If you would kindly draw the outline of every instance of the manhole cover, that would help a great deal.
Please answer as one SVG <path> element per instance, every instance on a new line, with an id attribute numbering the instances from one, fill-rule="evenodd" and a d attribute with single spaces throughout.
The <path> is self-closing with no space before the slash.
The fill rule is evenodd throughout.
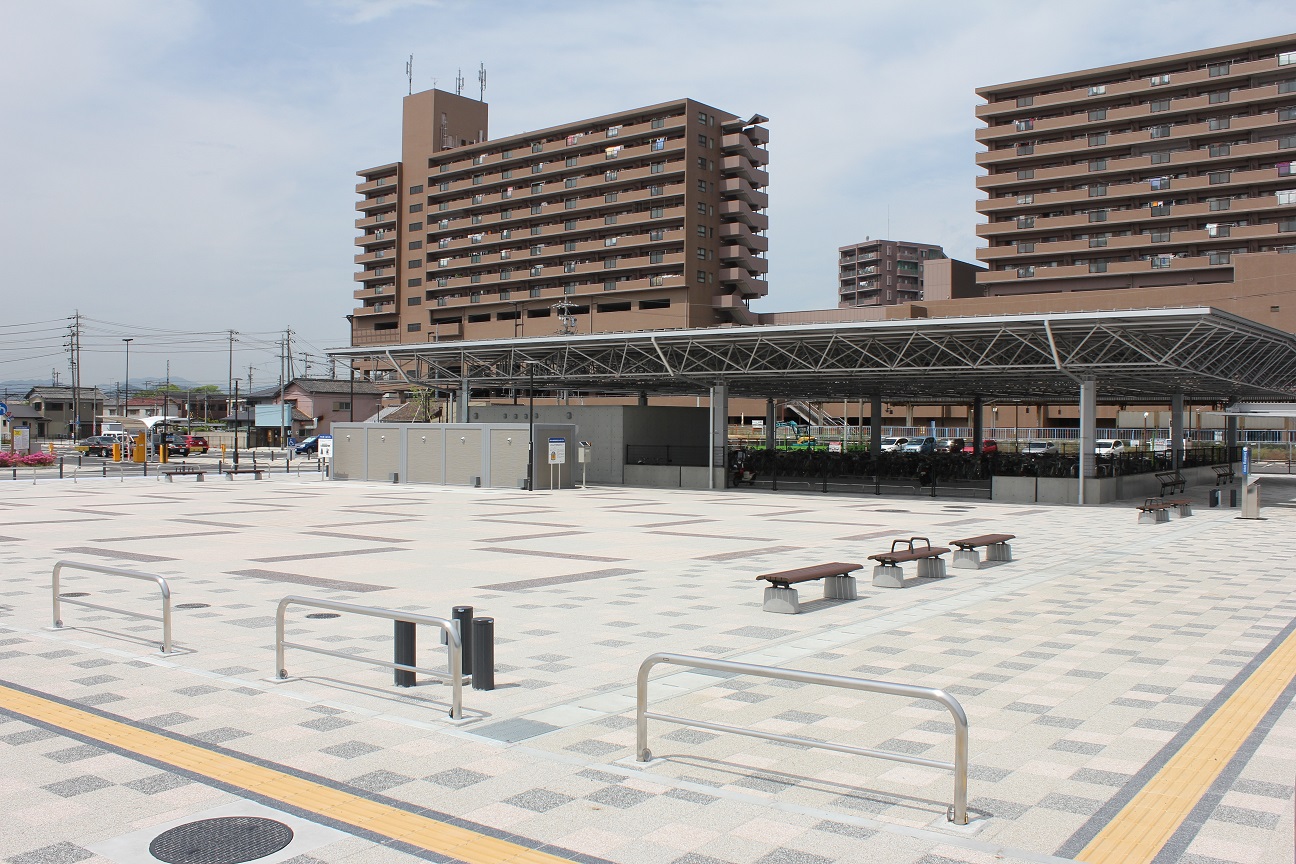
<path id="1" fill-rule="evenodd" d="M 168 830 L 159 835 L 150 843 L 149 852 L 155 858 L 169 864 L 238 864 L 256 860 L 280 851 L 292 841 L 293 835 L 291 828 L 280 822 L 263 818 L 242 816 L 209 819 L 188 823 Z"/>
<path id="2" fill-rule="evenodd" d="M 65 593 L 60 593 L 59 597 L 70 598 L 89 596 L 89 592 L 63 592 Z"/>
<path id="3" fill-rule="evenodd" d="M 185 603 L 179 604 L 174 608 L 179 609 L 194 609 L 209 608 L 210 604 L 197 602 Z"/>
<path id="4" fill-rule="evenodd" d="M 874 512 L 885 513 L 907 513 L 911 511 L 903 509 L 878 509 Z"/>
<path id="5" fill-rule="evenodd" d="M 339 613 L 311 613 L 304 616 L 309 619 L 331 619 L 340 617 Z"/>

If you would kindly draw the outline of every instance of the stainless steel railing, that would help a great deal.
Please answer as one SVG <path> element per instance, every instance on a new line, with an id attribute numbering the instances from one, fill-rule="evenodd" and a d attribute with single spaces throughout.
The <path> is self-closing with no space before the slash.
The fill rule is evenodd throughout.
<path id="1" fill-rule="evenodd" d="M 638 672 L 636 716 L 636 760 L 648 762 L 653 757 L 647 745 L 647 720 L 652 719 L 719 732 L 727 732 L 757 738 L 953 771 L 954 775 L 954 799 L 950 820 L 957 824 L 967 824 L 967 780 L 969 736 L 967 715 L 958 701 L 940 689 L 765 666 L 667 653 L 655 653 L 643 661 Z M 665 664 L 886 694 L 935 701 L 948 709 L 954 721 L 954 759 L 952 763 L 905 754 L 851 746 L 656 713 L 647 710 L 649 674 L 653 666 Z"/>
<path id="2" fill-rule="evenodd" d="M 172 654 L 171 621 L 171 595 L 168 583 L 163 577 L 107 566 L 65 560 L 55 563 L 52 573 L 52 615 L 54 628 L 62 628 L 61 604 L 69 604 L 154 621 L 160 621 L 163 626 L 162 654 Z M 77 599 L 60 597 L 61 572 L 66 569 L 105 574 L 152 582 L 159 586 L 162 599 L 162 616 L 156 616 L 97 604 Z"/>
<path id="3" fill-rule="evenodd" d="M 276 613 L 276 662 L 277 678 L 284 679 L 288 678 L 284 657 L 286 648 L 293 648 L 332 657 L 404 671 L 417 672 L 449 680 L 452 688 L 450 716 L 454 719 L 462 719 L 462 641 L 455 621 L 401 611 L 383 609 L 295 595 L 289 595 L 279 601 Z M 285 611 L 289 605 L 303 606 L 438 627 L 444 632 L 449 655 L 449 673 L 435 670 L 359 656 L 291 642 L 285 641 Z"/>

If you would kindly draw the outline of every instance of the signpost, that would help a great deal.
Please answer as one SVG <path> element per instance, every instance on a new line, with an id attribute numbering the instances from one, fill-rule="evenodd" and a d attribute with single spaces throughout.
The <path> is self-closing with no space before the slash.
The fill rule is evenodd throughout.
<path id="1" fill-rule="evenodd" d="M 555 488 L 554 483 L 554 470 L 556 466 L 561 466 L 565 464 L 566 450 L 566 439 L 562 437 L 550 437 L 548 440 L 548 456 L 547 461 L 550 467 L 550 489 Z M 561 468 L 559 467 L 559 483 L 561 479 Z"/>

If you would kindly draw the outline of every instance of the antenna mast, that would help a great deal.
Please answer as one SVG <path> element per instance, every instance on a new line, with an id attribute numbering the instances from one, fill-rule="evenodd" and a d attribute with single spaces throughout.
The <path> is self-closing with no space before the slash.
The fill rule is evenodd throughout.
<path id="1" fill-rule="evenodd" d="M 409 93 L 411 96 L 412 94 L 413 64 L 413 55 L 409 55 L 406 65 L 406 71 L 408 83 Z"/>
<path id="2" fill-rule="evenodd" d="M 457 73 L 455 81 L 455 94 L 461 96 L 464 88 L 465 80 L 462 75 L 462 69 L 460 68 Z"/>
<path id="3" fill-rule="evenodd" d="M 486 86 L 486 69 L 483 62 L 479 65 L 478 77 L 480 92 L 479 100 L 484 102 L 484 98 Z"/>
<path id="4" fill-rule="evenodd" d="M 574 335 L 577 331 L 577 319 L 571 312 L 574 304 L 564 299 L 552 306 L 558 321 L 558 328 L 555 335 Z"/>

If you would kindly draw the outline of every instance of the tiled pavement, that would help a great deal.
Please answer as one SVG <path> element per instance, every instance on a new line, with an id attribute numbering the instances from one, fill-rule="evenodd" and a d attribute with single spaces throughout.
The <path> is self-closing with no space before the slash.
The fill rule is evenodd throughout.
<path id="1" fill-rule="evenodd" d="M 303 481 L 282 477 L 260 482 L 161 485 L 151 480 L 7 485 L 0 519 L 0 679 L 173 734 L 565 849 L 625 864 L 1050 861 L 1073 856 L 1219 704 L 1296 618 L 1296 552 L 1291 548 L 1292 508 L 1266 507 L 1262 523 L 1202 506 L 1191 519 L 1139 527 L 1129 505 L 1080 509 L 918 499 L 594 488 L 553 494 Z M 972 724 L 971 829 L 951 830 L 943 823 L 952 785 L 948 773 L 651 722 L 652 764 L 633 763 L 633 679 L 640 660 L 657 650 L 942 687 L 962 701 Z M 7 829 L 0 832 L 0 859 L 28 863 L 90 860 L 101 842 L 237 800 L 231 791 L 0 713 L 0 793 Z M 497 690 L 464 692 L 466 723 L 447 722 L 445 685 L 395 691 L 385 670 L 289 650 L 290 683 L 272 683 L 275 601 L 291 593 L 445 616 L 463 602 L 496 619 Z M 763 680 L 660 670 L 650 692 L 656 711 L 944 759 L 950 758 L 950 718 L 927 703 Z M 1157 860 L 1244 863 L 1291 861 L 1296 730 L 1287 692 Z M 858 602 L 824 601 L 808 586 L 799 617 L 763 613 L 755 574 L 826 560 L 864 561 L 897 536 L 929 535 L 934 542 L 999 529 L 1015 533 L 1014 561 L 887 591 L 862 584 Z M 66 605 L 67 630 L 49 630 L 49 569 L 64 557 L 167 575 L 174 591 L 175 613 L 176 655 L 156 654 L 159 625 Z M 310 619 L 292 609 L 289 639 L 389 660 L 390 626 L 368 618 Z M 156 612 L 151 586 L 69 571 L 62 589 L 99 603 Z M 366 838 L 346 837 L 311 849 L 296 864 L 409 858 Z M 421 634 L 420 665 L 445 663 L 432 631 Z"/>

